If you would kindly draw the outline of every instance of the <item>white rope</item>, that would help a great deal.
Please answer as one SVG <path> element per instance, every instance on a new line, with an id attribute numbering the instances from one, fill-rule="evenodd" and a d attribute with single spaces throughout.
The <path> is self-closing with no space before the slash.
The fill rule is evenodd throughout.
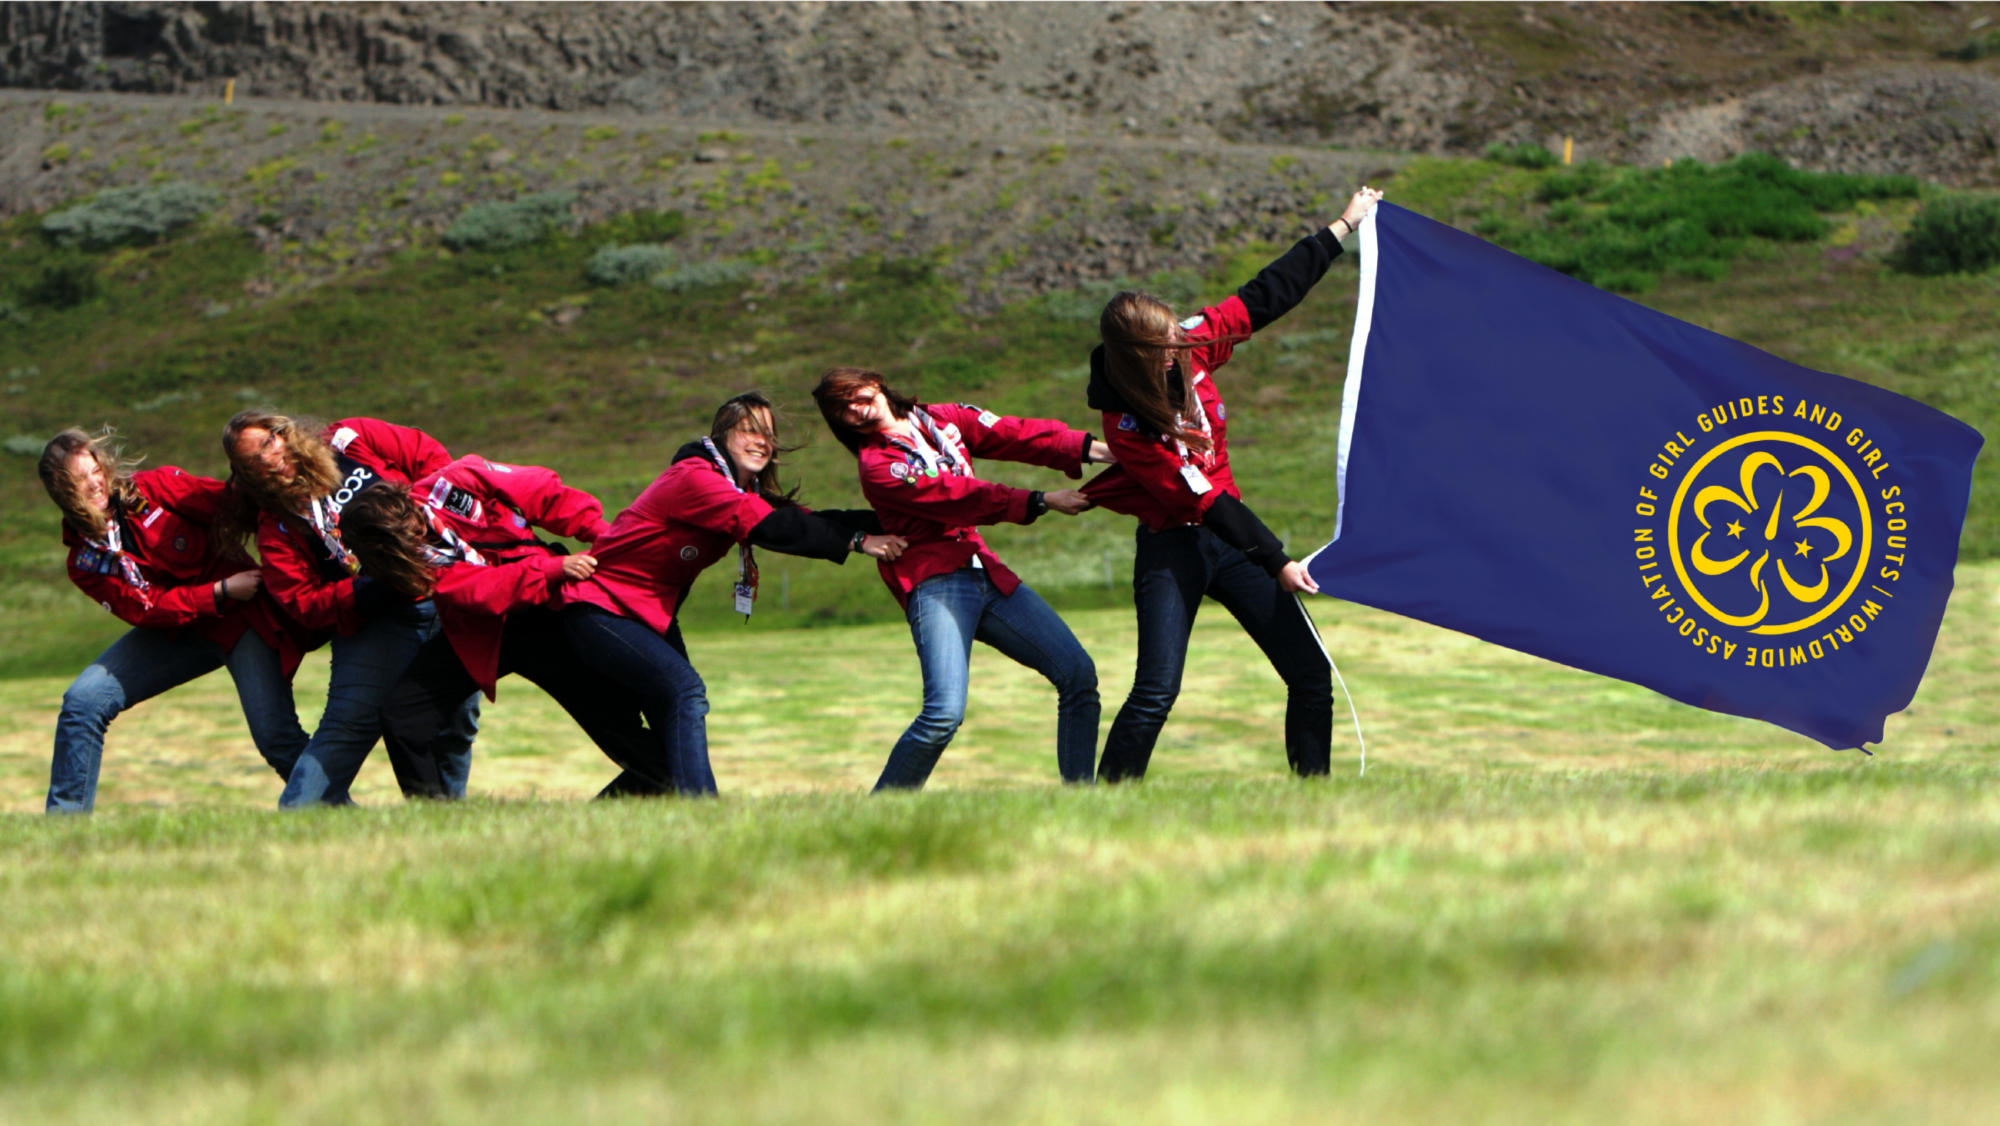
<path id="1" fill-rule="evenodd" d="M 1344 679 L 1326 646 L 1300 595 L 1294 592 L 1294 598 L 1307 622 L 1309 630 L 1321 649 L 1340 687 L 1342 695 L 1347 701 L 1359 748 L 1359 776 L 1365 776 L 1366 764 L 1366 749 L 1358 714 L 1351 692 L 1345 686 Z"/>

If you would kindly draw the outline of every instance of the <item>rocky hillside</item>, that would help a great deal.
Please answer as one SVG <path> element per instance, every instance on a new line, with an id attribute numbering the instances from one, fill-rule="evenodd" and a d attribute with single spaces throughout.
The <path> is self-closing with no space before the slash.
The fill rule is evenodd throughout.
<path id="1" fill-rule="evenodd" d="M 1576 137 L 1592 153 L 1646 161 L 1765 147 L 1808 167 L 1907 173 L 1957 185 L 2000 184 L 2000 41 L 1994 4 L 1937 4 L 550 4 L 116 3 L 12 3 L 0 7 L 0 86 L 217 96 L 231 78 L 241 96 L 319 101 L 607 111 L 712 124 L 817 126 L 1324 144 L 1429 152 L 1478 150 L 1490 142 Z"/>

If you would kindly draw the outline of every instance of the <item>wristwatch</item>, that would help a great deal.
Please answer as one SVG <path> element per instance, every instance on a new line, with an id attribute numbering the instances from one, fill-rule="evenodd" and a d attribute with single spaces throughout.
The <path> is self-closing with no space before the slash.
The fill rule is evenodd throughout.
<path id="1" fill-rule="evenodd" d="M 1049 510 L 1044 491 L 1030 491 L 1027 507 L 1027 519 L 1031 522 L 1043 515 Z"/>
<path id="2" fill-rule="evenodd" d="M 856 531 L 851 538 L 849 545 L 850 552 L 856 553 L 860 553 L 864 552 L 867 533 L 860 531 Z"/>

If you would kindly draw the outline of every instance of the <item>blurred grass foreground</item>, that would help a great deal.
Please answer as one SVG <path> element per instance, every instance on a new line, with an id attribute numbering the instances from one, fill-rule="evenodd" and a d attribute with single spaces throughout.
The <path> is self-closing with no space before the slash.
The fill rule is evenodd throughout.
<path id="1" fill-rule="evenodd" d="M 721 801 L 580 802 L 611 770 L 559 713 L 524 684 L 505 684 L 463 805 L 400 804 L 379 761 L 356 790 L 372 808 L 282 817 L 218 677 L 141 706 L 112 728 L 101 813 L 90 819 L 0 818 L 0 1122 L 1335 1122 L 1683 1123 L 1987 1121 L 2000 1093 L 2000 772 L 1994 765 L 2000 565 L 1965 565 L 1928 680 L 1875 758 L 1831 753 L 1793 737 L 1357 606 L 1314 602 L 1324 634 L 1359 697 L 1373 762 L 1306 784 L 1283 773 L 1281 687 L 1234 624 L 1212 606 L 1199 625 L 1185 693 L 1146 783 L 1081 792 L 1054 784 L 1050 690 L 985 650 L 975 658 L 973 712 L 927 793 L 872 799 L 860 794 L 918 700 L 915 665 L 902 627 L 697 631 L 689 644 L 710 682 Z M 0 682 L 0 792 L 11 810 L 36 807 L 60 677 Z M 1127 611 L 1070 614 L 1118 701 L 1133 652 Z"/>

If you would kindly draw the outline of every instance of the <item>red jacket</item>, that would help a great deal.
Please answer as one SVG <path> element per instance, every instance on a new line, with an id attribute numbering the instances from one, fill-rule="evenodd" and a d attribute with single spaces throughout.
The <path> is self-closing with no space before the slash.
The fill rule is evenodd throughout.
<path id="1" fill-rule="evenodd" d="M 221 482 L 168 466 L 136 473 L 132 482 L 141 499 L 117 515 L 121 551 L 113 553 L 105 543 L 92 544 L 65 523 L 62 540 L 69 549 L 67 568 L 71 581 L 108 611 L 133 626 L 176 632 L 189 627 L 229 653 L 245 631 L 252 629 L 279 654 L 286 675 L 293 673 L 307 645 L 290 630 L 265 592 L 247 601 L 227 599 L 218 611 L 212 584 L 253 565 L 249 560 L 224 555 L 210 530 L 227 487 Z M 137 584 L 124 563 L 135 565 Z"/>
<path id="2" fill-rule="evenodd" d="M 1252 320 L 1241 298 L 1232 296 L 1218 305 L 1204 309 L 1198 323 L 1186 327 L 1191 341 L 1213 341 L 1190 352 L 1195 388 L 1213 445 L 1209 451 L 1183 450 L 1177 440 L 1148 432 L 1138 417 L 1118 410 L 1103 411 L 1104 439 L 1114 452 L 1116 463 L 1083 486 L 1083 491 L 1095 504 L 1112 511 L 1137 517 L 1153 530 L 1201 522 L 1220 495 L 1242 498 L 1230 468 L 1227 451 L 1227 411 L 1213 378 L 1214 371 L 1228 362 L 1234 346 L 1214 338 L 1249 335 Z M 1199 494 L 1182 469 L 1190 465 L 1213 487 Z"/>
<path id="3" fill-rule="evenodd" d="M 654 632 L 664 634 L 693 582 L 703 570 L 725 556 L 732 546 L 747 543 L 752 529 L 773 513 L 773 506 L 753 491 L 743 491 L 708 457 L 687 457 L 672 463 L 610 526 L 592 547 L 599 565 L 590 579 L 563 587 L 562 602 L 592 604 L 611 613 L 645 623 Z"/>
<path id="4" fill-rule="evenodd" d="M 909 592 L 927 578 L 964 568 L 976 557 L 1003 594 L 1011 594 L 1021 582 L 987 547 L 975 525 L 1028 522 L 1029 491 L 976 478 L 970 457 L 979 456 L 1055 468 L 1078 478 L 1091 436 L 1056 421 L 1003 417 L 967 404 L 919 405 L 918 411 L 927 413 L 937 438 L 947 446 L 934 461 L 923 450 L 880 432 L 865 436 L 858 457 L 862 493 L 880 517 L 884 533 L 903 536 L 910 544 L 896 561 L 877 561 L 881 574 L 900 603 L 907 606 Z M 927 447 L 933 444 L 918 412 L 911 419 Z"/>
<path id="5" fill-rule="evenodd" d="M 306 519 L 296 515 L 280 516 L 264 510 L 259 516 L 257 541 L 266 588 L 285 612 L 306 628 L 351 636 L 360 626 L 351 576 L 335 575 L 340 566 L 328 563 L 317 533 Z M 446 467 L 452 461 L 444 446 L 423 431 L 358 417 L 333 423 L 323 435 L 337 455 L 363 467 L 375 477 L 407 483 L 417 481 Z M 349 473 L 342 486 L 358 479 Z"/>
<path id="6" fill-rule="evenodd" d="M 434 595 L 441 625 L 465 668 L 490 699 L 495 698 L 506 615 L 516 607 L 549 603 L 562 581 L 560 552 L 531 536 L 531 527 L 588 542 L 600 540 L 610 527 L 602 518 L 602 504 L 591 494 L 563 485 L 557 472 L 541 467 L 499 463 L 471 454 L 418 481 L 411 494 L 429 510 L 434 524 L 448 529 L 479 552 L 487 564 L 453 563 L 440 570 Z"/>

